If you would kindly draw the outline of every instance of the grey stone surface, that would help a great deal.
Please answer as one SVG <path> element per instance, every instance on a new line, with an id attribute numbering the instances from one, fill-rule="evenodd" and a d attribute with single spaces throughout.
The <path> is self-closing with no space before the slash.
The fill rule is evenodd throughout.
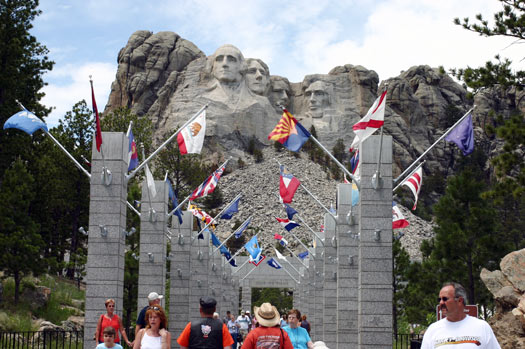
<path id="1" fill-rule="evenodd" d="M 107 298 L 115 298 L 117 314 L 122 315 L 123 303 L 124 258 L 125 244 L 124 238 L 121 232 L 126 228 L 125 224 L 126 218 L 127 182 L 124 177 L 127 166 L 126 161 L 127 157 L 128 141 L 123 133 L 102 132 L 103 141 L 102 148 L 105 158 L 105 162 L 112 174 L 112 181 L 109 187 L 103 186 L 101 176 L 103 164 L 101 153 L 97 152 L 95 141 L 92 150 L 92 172 L 90 192 L 90 204 L 88 250 L 86 270 L 86 292 L 84 342 L 84 348 L 92 348 L 96 344 L 93 338 L 98 317 L 105 312 L 104 303 Z M 104 225 L 107 230 L 107 236 L 102 236 L 99 225 Z M 107 244 L 108 248 L 99 248 L 102 244 Z M 109 209 L 111 213 L 106 213 L 105 209 Z"/>

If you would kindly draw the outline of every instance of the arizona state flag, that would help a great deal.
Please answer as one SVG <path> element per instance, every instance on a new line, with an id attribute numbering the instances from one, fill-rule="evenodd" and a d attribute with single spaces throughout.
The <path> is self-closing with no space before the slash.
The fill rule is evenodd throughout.
<path id="1" fill-rule="evenodd" d="M 302 146 L 308 139 L 312 135 L 284 108 L 282 117 L 276 126 L 269 135 L 268 138 L 270 140 L 274 140 L 282 144 L 289 150 L 295 152 L 299 151 Z"/>

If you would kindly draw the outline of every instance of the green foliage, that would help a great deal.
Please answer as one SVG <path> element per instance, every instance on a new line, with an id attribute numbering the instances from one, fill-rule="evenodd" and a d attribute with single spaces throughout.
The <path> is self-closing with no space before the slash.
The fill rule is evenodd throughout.
<path id="1" fill-rule="evenodd" d="M 403 299 L 407 297 L 406 284 L 408 280 L 406 276 L 408 269 L 410 266 L 410 261 L 409 256 L 405 249 L 402 247 L 399 239 L 394 239 L 392 247 L 393 249 L 394 262 L 393 285 L 393 326 L 394 336 L 396 336 L 399 331 L 399 325 L 398 320 L 402 318 L 404 314 Z M 400 333 L 409 333 L 402 330 Z"/>
<path id="2" fill-rule="evenodd" d="M 282 289 L 276 288 L 252 288 L 252 306 L 260 307 L 261 304 L 266 302 L 270 303 L 276 307 L 281 315 L 287 312 L 292 309 L 293 305 L 293 297 L 291 294 L 292 291 L 286 288 Z"/>
<path id="3" fill-rule="evenodd" d="M 503 9 L 494 14 L 494 22 L 492 26 L 489 26 L 489 22 L 483 18 L 481 14 L 476 15 L 476 23 L 472 24 L 469 18 L 465 18 L 461 21 L 458 17 L 454 19 L 454 23 L 468 30 L 487 37 L 494 36 L 500 36 L 511 37 L 517 39 L 516 43 L 520 42 L 525 39 L 525 6 L 523 0 L 498 0 L 502 3 Z M 477 91 L 482 88 L 492 86 L 498 84 L 506 87 L 511 86 L 517 86 L 521 89 L 524 84 L 525 72 L 521 71 L 514 72 L 510 69 L 511 61 L 507 59 L 501 60 L 497 54 L 495 63 L 488 61 L 484 67 L 476 68 L 454 69 L 450 72 L 459 79 L 463 80 L 467 86 Z"/>

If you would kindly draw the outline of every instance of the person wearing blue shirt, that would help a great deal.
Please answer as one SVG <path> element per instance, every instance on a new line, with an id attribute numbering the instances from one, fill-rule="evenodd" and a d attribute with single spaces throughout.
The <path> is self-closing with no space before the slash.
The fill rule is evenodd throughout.
<path id="1" fill-rule="evenodd" d="M 301 315 L 300 311 L 296 309 L 291 309 L 288 314 L 288 326 L 283 328 L 287 333 L 293 345 L 294 349 L 309 349 L 313 348 L 313 343 L 307 331 L 303 328 L 299 326 Z"/>

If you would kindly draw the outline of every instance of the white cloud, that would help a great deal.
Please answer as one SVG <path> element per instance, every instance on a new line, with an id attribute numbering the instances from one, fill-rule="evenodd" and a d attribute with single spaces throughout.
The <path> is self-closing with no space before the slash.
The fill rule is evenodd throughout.
<path id="1" fill-rule="evenodd" d="M 91 93 L 89 80 L 89 76 L 92 75 L 96 101 L 99 112 L 103 111 L 108 99 L 112 82 L 114 81 L 116 72 L 116 65 L 105 63 L 92 62 L 76 66 L 72 64 L 56 68 L 44 77 L 46 81 L 54 81 L 44 88 L 45 96 L 42 101 L 45 106 L 55 108 L 51 114 L 46 120 L 47 124 L 51 127 L 58 125 L 58 120 L 64 116 L 66 112 L 71 110 L 74 104 L 84 99 L 91 107 Z"/>

